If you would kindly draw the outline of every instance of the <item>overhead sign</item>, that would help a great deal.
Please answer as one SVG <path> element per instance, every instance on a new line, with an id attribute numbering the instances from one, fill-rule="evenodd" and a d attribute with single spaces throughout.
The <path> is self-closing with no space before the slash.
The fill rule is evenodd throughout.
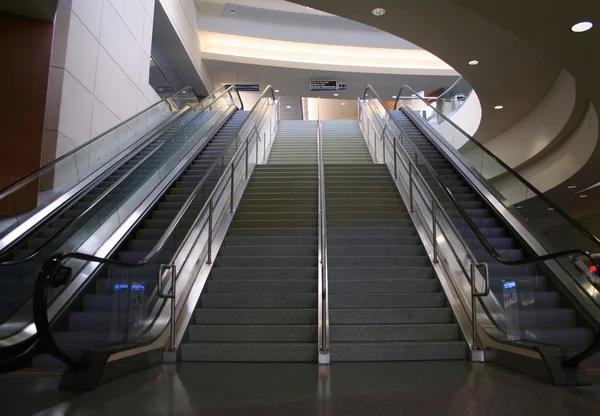
<path id="1" fill-rule="evenodd" d="M 252 92 L 260 92 L 260 85 L 258 84 L 235 84 L 235 88 L 239 91 Z M 225 85 L 226 89 L 227 88 L 231 85 Z"/>
<path id="2" fill-rule="evenodd" d="M 326 81 L 316 80 L 311 80 L 310 83 L 310 91 L 333 91 L 337 90 L 337 81 L 333 80 Z"/>

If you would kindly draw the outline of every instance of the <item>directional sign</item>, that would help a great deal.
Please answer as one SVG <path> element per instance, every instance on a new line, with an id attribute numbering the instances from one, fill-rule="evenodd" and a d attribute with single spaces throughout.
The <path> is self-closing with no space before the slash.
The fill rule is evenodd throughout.
<path id="1" fill-rule="evenodd" d="M 337 81 L 333 80 L 326 81 L 316 80 L 311 80 L 310 83 L 310 91 L 333 91 L 337 90 Z"/>
<path id="2" fill-rule="evenodd" d="M 338 83 L 337 88 L 339 91 L 343 91 L 347 89 L 347 84 L 345 83 Z"/>
<path id="3" fill-rule="evenodd" d="M 260 85 L 258 84 L 235 84 L 235 88 L 239 91 L 252 92 L 260 92 Z M 225 88 L 227 88 L 231 85 L 225 85 Z"/>

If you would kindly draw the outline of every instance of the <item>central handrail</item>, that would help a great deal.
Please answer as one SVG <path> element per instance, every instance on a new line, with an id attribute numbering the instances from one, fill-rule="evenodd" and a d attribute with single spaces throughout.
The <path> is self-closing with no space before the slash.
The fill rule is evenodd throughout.
<path id="1" fill-rule="evenodd" d="M 329 301 L 328 291 L 327 236 L 325 184 L 325 178 L 323 154 L 323 140 L 322 123 L 318 119 L 317 128 L 318 168 L 318 238 L 318 261 L 319 267 L 318 271 L 319 303 L 319 332 L 318 336 L 319 346 L 319 364 L 329 364 L 330 360 L 329 345 Z"/>
<path id="2" fill-rule="evenodd" d="M 594 257 L 598 255 L 583 249 L 573 249 L 565 250 L 520 260 L 511 260 L 506 258 L 499 254 L 472 220 L 447 186 L 420 151 L 414 144 L 402 127 L 392 116 L 389 109 L 385 106 L 383 101 L 371 85 L 367 85 L 363 98 L 365 100 L 369 90 L 383 107 L 389 119 L 393 120 L 404 140 L 410 143 L 415 153 L 415 157 L 420 157 L 419 163 L 423 163 L 436 182 L 452 203 L 468 226 L 485 249 L 494 259 L 503 264 L 511 266 L 517 266 L 556 259 L 570 256 L 576 254 L 585 256 L 592 264 L 598 268 L 598 264 Z M 563 362 L 563 365 L 575 365 L 585 359 L 596 349 L 600 347 L 600 331 L 597 331 L 595 338 L 590 347 L 578 354 Z M 392 129 L 388 129 L 393 133 L 395 144 L 398 139 Z M 408 155 L 401 141 L 400 145 Z"/>
<path id="3" fill-rule="evenodd" d="M 596 245 L 600 246 L 600 239 L 590 232 L 561 208 L 550 200 L 540 191 L 518 173 L 478 141 L 466 132 L 449 118 L 431 105 L 424 99 L 417 94 L 411 87 L 405 84 L 401 88 L 397 96 L 400 97 L 402 90 L 406 88 L 413 93 L 416 97 L 412 96 L 411 99 L 417 98 L 424 102 L 429 107 L 462 134 L 471 142 L 475 145 L 529 189 L 539 198 L 572 225 L 589 239 L 593 241 Z M 396 109 L 397 99 L 394 109 Z"/>
<path id="4" fill-rule="evenodd" d="M 36 281 L 34 308 L 34 316 L 39 335 L 46 341 L 46 347 L 50 353 L 72 367 L 81 367 L 82 362 L 74 359 L 59 348 L 53 338 L 47 316 L 47 310 L 46 306 L 48 293 L 48 288 L 66 284 L 71 277 L 68 268 L 60 264 L 64 259 L 70 258 L 100 263 L 105 265 L 129 268 L 136 268 L 144 266 L 155 259 L 170 238 L 186 212 L 202 188 L 203 184 L 218 164 L 218 158 L 195 188 L 161 237 L 147 255 L 142 259 L 136 262 L 126 262 L 109 258 L 99 257 L 81 252 L 57 253 L 45 262 Z M 212 216 L 212 198 L 224 179 L 225 175 L 222 175 L 207 200 L 190 229 L 192 229 L 208 210 Z M 248 114 L 253 114 L 259 103 L 269 92 L 274 101 L 273 88 L 269 85 L 265 89 Z M 226 146 L 224 152 L 238 135 L 248 119 L 240 124 Z M 226 173 L 241 151 L 245 150 L 241 145 L 233 156 L 228 166 L 222 171 Z M 178 247 L 173 259 L 177 256 L 185 243 L 185 239 Z M 252 130 L 248 129 L 243 139 L 245 139 Z M 170 318 L 175 320 L 175 315 Z M 158 281 L 162 282 L 160 276 Z"/>
<path id="5" fill-rule="evenodd" d="M 143 163 L 168 143 L 168 140 L 173 137 L 179 132 L 195 121 L 198 117 L 204 113 L 204 107 L 201 111 L 170 135 L 168 138 L 155 149 L 141 160 L 125 174 L 103 192 L 81 213 L 77 216 L 69 220 L 58 229 L 32 252 L 21 258 L 3 262 L 0 262 L 0 267 L 11 266 L 22 263 L 35 257 L 46 247 L 60 234 L 67 228 L 90 212 L 100 203 L 103 198 L 111 192 L 137 169 Z M 226 94 L 231 93 L 233 86 L 230 87 L 217 97 L 213 99 L 209 106 L 213 104 Z M 13 248 L 16 243 L 21 240 L 16 240 L 11 244 L 6 246 L 0 253 L 0 257 L 9 253 L 3 253 Z M 198 105 L 205 103 L 215 92 L 204 99 Z M 112 171 L 100 179 L 103 180 L 114 172 Z"/>

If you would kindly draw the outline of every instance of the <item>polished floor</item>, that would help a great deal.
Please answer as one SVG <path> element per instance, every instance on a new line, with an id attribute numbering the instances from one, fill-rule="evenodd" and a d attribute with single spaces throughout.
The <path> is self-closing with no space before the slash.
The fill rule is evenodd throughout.
<path id="1" fill-rule="evenodd" d="M 448 415 L 600 415 L 600 373 L 593 373 L 594 387 L 560 388 L 509 372 L 494 366 L 461 362 L 414 362 L 407 363 L 332 364 L 329 375 L 310 364 L 212 364 L 190 363 L 155 368 L 126 377 L 89 393 L 79 394 L 52 390 L 56 379 L 39 377 L 36 384 L 23 379 L 4 377 L 0 380 L 0 389 L 3 405 L 0 414 L 7 415 L 145 415 L 320 415 Z"/>

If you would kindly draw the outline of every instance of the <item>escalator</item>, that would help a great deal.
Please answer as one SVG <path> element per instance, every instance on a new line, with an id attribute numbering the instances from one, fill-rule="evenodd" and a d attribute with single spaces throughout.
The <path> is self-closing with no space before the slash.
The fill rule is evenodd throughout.
<path id="1" fill-rule="evenodd" d="M 173 175 L 172 171 L 183 164 L 194 163 L 175 185 L 174 193 L 191 192 L 191 187 L 208 168 L 201 156 L 211 155 L 212 159 L 221 154 L 230 131 L 241 123 L 245 115 L 244 111 L 236 111 L 236 106 L 241 108 L 241 101 L 234 101 L 231 89 L 221 88 L 200 103 L 185 106 L 180 110 L 175 106 L 176 113 L 156 128 L 156 104 L 114 129 L 84 145 L 88 155 L 113 138 L 119 143 L 116 147 L 122 147 L 124 132 L 133 133 L 139 141 L 133 143 L 131 154 L 99 174 L 86 188 L 72 192 L 73 196 L 4 247 L 0 265 L 1 293 L 2 299 L 0 311 L 0 361 L 4 371 L 29 365 L 32 355 L 40 350 L 35 329 L 32 325 L 32 297 L 36 279 L 40 269 L 49 256 L 57 252 L 82 251 L 93 254 L 109 243 L 115 230 L 120 229 L 131 215 L 135 214 L 137 206 Z M 58 304 L 71 294 L 55 288 L 48 298 Z M 84 262 L 71 262 L 70 267 L 74 275 L 88 272 Z M 58 178 L 60 160 L 56 164 L 41 168 L 38 178 L 50 170 Z M 163 225 L 150 218 L 146 225 L 149 230 Z M 169 110 L 177 93 L 162 101 L 169 101 Z M 81 162 L 81 149 L 74 149 L 75 156 Z M 82 177 L 80 168 L 73 175 Z M 114 131 L 119 134 L 106 139 Z M 59 308 L 52 314 L 58 314 Z"/>
<path id="2" fill-rule="evenodd" d="M 546 372 L 554 383 L 560 385 L 587 384 L 581 368 L 597 365 L 600 346 L 600 294 L 589 271 L 589 264 L 597 266 L 596 260 L 600 247 L 600 241 L 516 173 L 407 86 L 398 93 L 397 110 L 389 110 L 371 86 L 366 87 L 364 99 L 359 102 L 361 126 L 366 139 L 380 163 L 385 163 L 405 192 L 405 197 L 421 226 L 423 241 L 429 241 L 433 262 L 438 262 L 445 272 L 445 291 L 476 359 L 495 361 L 512 369 L 537 376 Z M 555 236 L 557 224 L 566 229 L 565 235 L 578 234 L 578 240 Z"/>
<path id="3" fill-rule="evenodd" d="M 66 388 L 89 388 L 96 385 L 103 373 L 131 371 L 131 366 L 152 365 L 158 351 L 162 350 L 168 328 L 172 332 L 175 324 L 176 302 L 196 284 L 194 270 L 206 263 L 200 256 L 211 258 L 210 243 L 216 238 L 212 230 L 221 225 L 234 203 L 228 193 L 238 190 L 255 165 L 266 160 L 267 138 L 277 126 L 273 90 L 269 85 L 250 111 L 227 109 L 226 119 L 193 157 L 183 159 L 172 169 L 159 186 L 149 190 L 127 218 L 121 218 L 118 228 L 109 235 L 100 249 L 92 253 L 77 249 L 70 252 L 56 252 L 47 257 L 37 276 L 33 300 L 33 313 L 39 341 L 34 364 L 67 366 L 61 385 Z M 121 365 L 122 360 L 131 360 L 130 364 Z"/>
<path id="4" fill-rule="evenodd" d="M 543 269 L 534 265 L 512 266 L 497 262 L 478 240 L 457 211 L 449 209 L 450 216 L 478 259 L 488 262 L 489 266 L 492 292 L 500 299 L 503 294 L 503 282 L 514 281 L 520 289 L 518 294 L 523 316 L 528 322 L 521 322 L 527 333 L 522 335 L 542 343 L 559 344 L 569 356 L 579 351 L 592 342 L 594 333 L 587 325 L 587 321 L 577 314 L 576 309 L 552 282 Z M 512 261 L 517 261 L 532 257 L 527 248 L 519 239 L 516 231 L 507 225 L 492 208 L 490 208 L 479 194 L 442 154 L 414 123 L 400 110 L 390 112 L 402 129 L 439 176 L 493 247 L 500 255 Z M 529 305 L 532 310 L 524 311 Z"/>

